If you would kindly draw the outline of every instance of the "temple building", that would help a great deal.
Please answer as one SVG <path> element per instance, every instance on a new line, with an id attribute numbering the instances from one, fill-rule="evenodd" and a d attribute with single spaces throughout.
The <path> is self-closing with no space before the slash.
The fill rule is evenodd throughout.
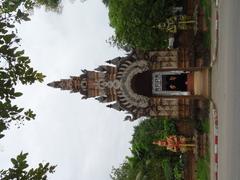
<path id="1" fill-rule="evenodd" d="M 130 115 L 126 117 L 126 120 L 134 120 L 143 116 L 158 117 L 164 117 L 180 119 L 188 118 L 194 116 L 195 110 L 199 108 L 199 101 L 206 99 L 208 96 L 208 66 L 205 66 L 201 59 L 195 59 L 190 49 L 186 48 L 179 48 L 177 49 L 164 49 L 157 51 L 144 52 L 144 53 L 135 51 L 125 57 L 118 57 L 108 61 L 106 65 L 102 65 L 91 71 L 86 70 L 82 70 L 82 74 L 78 76 L 71 76 L 70 79 L 64 79 L 50 83 L 48 85 L 55 88 L 60 88 L 63 90 L 69 90 L 74 93 L 78 93 L 82 94 L 82 99 L 93 98 L 102 103 L 106 103 L 107 107 L 115 109 L 119 111 L 125 111 Z"/>

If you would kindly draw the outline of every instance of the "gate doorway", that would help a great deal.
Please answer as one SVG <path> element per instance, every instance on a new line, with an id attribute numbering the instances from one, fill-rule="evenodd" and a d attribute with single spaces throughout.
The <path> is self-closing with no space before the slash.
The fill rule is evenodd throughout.
<path id="1" fill-rule="evenodd" d="M 167 72 L 154 72 L 152 75 L 152 93 L 154 96 L 161 95 L 171 96 L 172 95 L 180 95 L 178 96 L 185 95 L 189 95 L 191 94 L 189 90 L 188 84 L 189 74 L 188 72 L 178 71 L 171 71 Z"/>
<path id="2" fill-rule="evenodd" d="M 187 74 L 185 73 L 181 73 L 183 74 L 173 75 L 163 75 L 162 77 L 163 83 L 162 90 L 171 91 L 187 91 Z"/>

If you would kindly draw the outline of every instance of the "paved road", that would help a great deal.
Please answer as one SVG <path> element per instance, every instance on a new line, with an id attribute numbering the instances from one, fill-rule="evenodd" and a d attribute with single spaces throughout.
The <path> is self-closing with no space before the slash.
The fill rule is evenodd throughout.
<path id="1" fill-rule="evenodd" d="M 240 0 L 220 0 L 220 32 L 219 57 L 213 68 L 212 73 L 212 95 L 213 99 L 216 104 L 218 110 L 219 116 L 219 180 L 240 180 Z"/>

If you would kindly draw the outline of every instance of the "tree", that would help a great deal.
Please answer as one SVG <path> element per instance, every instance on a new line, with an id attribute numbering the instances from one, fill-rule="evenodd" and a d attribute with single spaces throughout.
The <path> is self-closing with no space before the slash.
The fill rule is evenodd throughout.
<path id="1" fill-rule="evenodd" d="M 172 134 L 176 134 L 176 129 L 175 122 L 167 119 L 149 118 L 139 123 L 139 125 L 134 127 L 134 133 L 132 137 L 131 143 L 132 145 L 130 150 L 132 154 L 130 157 L 126 157 L 123 164 L 122 164 L 117 168 L 113 168 L 110 177 L 114 180 L 122 180 L 149 179 L 154 180 L 163 179 L 161 180 L 169 179 L 173 179 L 173 169 L 175 168 L 175 164 L 179 162 L 179 154 L 173 153 L 160 148 L 154 144 L 153 146 L 153 141 L 165 138 L 167 136 Z"/>
<path id="2" fill-rule="evenodd" d="M 43 6 L 48 11 L 61 12 L 62 7 L 61 4 L 61 0 L 3 0 L 1 4 L 1 9 L 0 13 L 13 12 L 19 9 L 27 11 L 32 11 L 34 7 L 38 7 Z"/>
<path id="3" fill-rule="evenodd" d="M 107 7 L 109 3 L 109 0 L 102 0 L 103 4 Z"/>
<path id="4" fill-rule="evenodd" d="M 0 170 L 0 179 L 3 180 L 8 180 L 12 179 L 21 180 L 46 180 L 49 173 L 51 174 L 55 172 L 55 170 L 56 166 L 53 166 L 48 163 L 43 164 L 41 163 L 40 162 L 37 168 L 34 168 L 28 169 L 29 165 L 28 166 L 27 159 L 28 153 L 22 153 L 22 152 L 14 159 L 13 157 L 11 160 L 13 167 L 10 168 L 6 170 Z"/>
<path id="5" fill-rule="evenodd" d="M 128 162 L 126 161 L 120 165 L 119 168 L 114 168 L 113 166 L 112 171 L 110 175 L 111 179 L 116 180 L 127 180 L 128 178 L 129 171 L 130 167 Z"/>
<path id="6" fill-rule="evenodd" d="M 57 12 L 61 12 L 62 8 L 61 4 L 61 0 L 36 0 L 34 1 L 34 0 L 32 1 L 35 6 L 44 6 L 46 10 Z"/>
<path id="7" fill-rule="evenodd" d="M 30 58 L 25 55 L 24 51 L 20 47 L 20 39 L 17 35 L 16 23 L 20 23 L 23 21 L 29 21 L 29 15 L 26 11 L 22 11 L 19 4 L 10 3 L 10 1 L 5 1 L 0 4 L 0 62 L 0 127 L 0 133 L 8 127 L 11 122 L 15 121 L 18 125 L 23 123 L 24 120 L 30 120 L 35 118 L 35 114 L 30 109 L 24 112 L 24 108 L 20 108 L 17 106 L 12 104 L 12 100 L 22 95 L 22 92 L 16 92 L 15 87 L 18 82 L 25 85 L 34 83 L 36 81 L 42 82 L 44 77 L 42 73 L 38 72 L 31 67 L 30 66 Z M 0 138 L 4 136 L 1 134 Z"/>
<path id="8" fill-rule="evenodd" d="M 130 46 L 132 48 L 139 48 L 145 50 L 150 50 L 160 48 L 167 47 L 168 34 L 154 27 L 164 20 L 168 17 L 172 15 L 172 8 L 175 4 L 174 0 L 121 0 L 109 0 L 107 2 L 109 10 L 110 25 L 115 29 L 115 37 L 111 39 L 113 39 L 112 43 L 120 47 Z"/>
<path id="9" fill-rule="evenodd" d="M 37 81 L 42 82 L 45 76 L 41 73 L 33 69 L 30 65 L 30 59 L 20 47 L 20 43 L 21 39 L 17 35 L 17 31 L 16 24 L 19 23 L 30 20 L 29 16 L 29 12 L 33 10 L 34 7 L 44 5 L 46 9 L 51 10 L 58 11 L 60 8 L 60 4 L 61 0 L 5 0 L 0 2 L 0 139 L 4 136 L 1 132 L 9 127 L 10 123 L 14 122 L 18 125 L 22 124 L 26 120 L 31 120 L 35 118 L 35 115 L 32 110 L 25 110 L 15 105 L 11 101 L 23 94 L 20 92 L 16 92 L 15 87 L 18 83 L 25 85 L 31 84 Z"/>
<path id="10" fill-rule="evenodd" d="M 150 118 L 143 121 L 137 126 L 134 127 L 134 133 L 131 142 L 132 145 L 131 152 L 139 157 L 142 153 L 145 157 L 145 155 L 154 155 L 155 152 L 160 150 L 158 149 L 160 148 L 156 148 L 156 146 L 152 144 L 153 141 L 166 138 L 169 135 L 176 134 L 176 127 L 175 122 L 167 119 L 152 118 Z M 163 150 L 162 153 L 168 153 L 167 151 Z"/>

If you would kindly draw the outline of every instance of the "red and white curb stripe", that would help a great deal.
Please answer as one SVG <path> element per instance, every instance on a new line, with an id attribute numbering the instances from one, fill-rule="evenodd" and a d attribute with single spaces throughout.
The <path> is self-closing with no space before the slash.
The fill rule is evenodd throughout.
<path id="1" fill-rule="evenodd" d="M 216 107 L 213 103 L 212 115 L 212 119 L 214 122 L 214 170 L 215 180 L 218 180 L 218 164 L 219 160 L 218 151 L 218 145 L 219 141 L 218 136 L 219 129 L 218 124 L 218 114 L 216 108 Z M 215 36 L 214 47 L 214 51 L 212 59 L 211 66 L 216 62 L 218 54 L 219 38 L 219 0 L 216 0 L 215 3 L 215 9 L 216 7 L 215 16 Z"/>
<path id="2" fill-rule="evenodd" d="M 215 179 L 218 180 L 218 116 L 217 111 L 214 105 L 213 107 L 212 116 L 213 116 L 212 118 L 214 122 L 214 169 Z"/>
<path id="3" fill-rule="evenodd" d="M 219 9 L 218 11 L 219 5 L 219 0 L 216 0 L 215 7 L 216 5 L 216 10 L 215 15 L 216 19 L 215 17 L 215 36 L 214 49 L 214 53 L 212 59 L 211 66 L 213 65 L 217 58 L 218 54 L 219 37 Z"/>
<path id="4" fill-rule="evenodd" d="M 218 129 L 219 131 L 218 122 L 218 115 L 215 104 L 214 106 L 213 104 L 213 113 L 212 111 L 213 118 L 212 116 L 214 123 L 214 168 L 215 180 L 218 180 L 218 146 Z M 211 67 L 217 59 L 218 54 L 219 38 L 219 0 L 216 0 L 216 5 L 215 3 L 216 8 L 215 21 L 215 36 L 214 49 L 214 53 L 212 58 Z"/>

